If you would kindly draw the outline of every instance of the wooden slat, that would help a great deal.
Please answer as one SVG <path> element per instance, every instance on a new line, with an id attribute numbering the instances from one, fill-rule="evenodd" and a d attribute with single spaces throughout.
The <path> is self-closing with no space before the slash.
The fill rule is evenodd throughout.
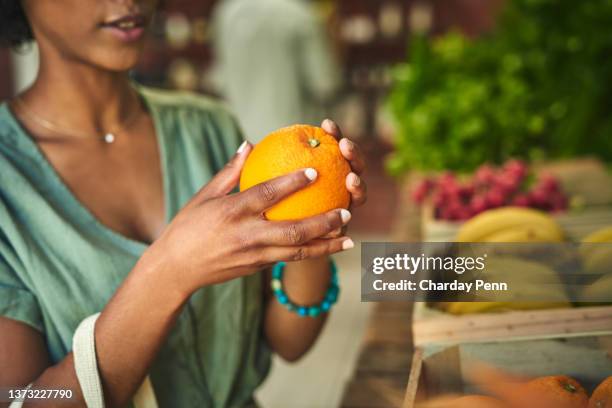
<path id="1" fill-rule="evenodd" d="M 429 318 L 423 318 L 423 311 L 416 311 L 414 321 L 414 341 L 416 346 L 432 343 L 458 342 L 481 339 L 495 339 L 527 337 L 588 332 L 600 332 L 612 329 L 612 306 L 578 308 L 531 311 L 518 311 L 514 312 L 459 316 L 454 316 L 439 312 L 428 310 Z"/>
<path id="2" fill-rule="evenodd" d="M 414 408 L 417 401 L 419 389 L 420 390 L 424 391 L 423 388 L 424 387 L 422 374 L 423 360 L 423 351 L 421 348 L 417 348 L 414 353 L 408 381 L 406 388 L 406 392 L 402 408 Z"/>

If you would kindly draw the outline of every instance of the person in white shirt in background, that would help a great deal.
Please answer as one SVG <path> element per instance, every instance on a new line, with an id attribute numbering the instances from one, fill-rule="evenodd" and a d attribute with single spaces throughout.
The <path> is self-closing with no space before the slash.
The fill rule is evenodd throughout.
<path id="1" fill-rule="evenodd" d="M 306 0 L 222 0 L 215 10 L 213 16 L 213 44 L 216 58 L 215 77 L 220 90 L 237 116 L 248 140 L 256 144 L 269 133 L 279 128 L 298 123 L 316 125 L 326 116 L 325 107 L 338 90 L 340 83 L 340 71 L 334 57 L 324 24 L 318 18 L 310 1 Z"/>

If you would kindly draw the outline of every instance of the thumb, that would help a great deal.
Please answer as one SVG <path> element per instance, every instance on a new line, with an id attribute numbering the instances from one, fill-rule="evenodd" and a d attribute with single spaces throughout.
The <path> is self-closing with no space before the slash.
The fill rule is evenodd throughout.
<path id="1" fill-rule="evenodd" d="M 248 141 L 244 141 L 238 149 L 236 153 L 228 163 L 194 196 L 194 202 L 199 203 L 214 198 L 220 197 L 229 194 L 238 183 L 240 179 L 241 172 L 247 158 L 253 147 Z"/>

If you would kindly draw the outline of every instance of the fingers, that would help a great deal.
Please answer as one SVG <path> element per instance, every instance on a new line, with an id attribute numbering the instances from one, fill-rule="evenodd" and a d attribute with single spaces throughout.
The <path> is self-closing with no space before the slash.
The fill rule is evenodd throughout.
<path id="1" fill-rule="evenodd" d="M 262 244 L 285 246 L 291 246 L 302 245 L 310 241 L 324 236 L 333 232 L 332 231 L 340 229 L 350 221 L 351 215 L 349 211 L 344 209 L 329 211 L 327 213 L 297 221 L 273 222 L 266 222 L 266 226 L 259 230 L 265 231 L 265 236 L 261 237 Z"/>
<path id="2" fill-rule="evenodd" d="M 252 145 L 245 140 L 240 146 L 235 154 L 222 170 L 217 173 L 209 182 L 198 191 L 186 206 L 186 207 L 200 203 L 207 200 L 229 194 L 238 183 L 240 179 L 240 175 L 245 162 L 252 149 Z"/>
<path id="3" fill-rule="evenodd" d="M 327 133 L 335 137 L 339 141 L 340 149 L 343 155 L 349 162 L 353 171 L 358 174 L 362 174 L 365 170 L 365 160 L 361 151 L 356 144 L 348 139 L 343 137 L 342 133 L 338 125 L 333 121 L 329 119 L 325 119 L 322 123 L 321 126 Z"/>
<path id="4" fill-rule="evenodd" d="M 307 244 L 299 246 L 287 247 L 276 247 L 267 249 L 262 256 L 266 259 L 271 259 L 290 262 L 319 257 L 336 253 L 353 248 L 355 243 L 349 238 L 345 237 L 331 239 L 319 239 L 311 241 Z"/>
<path id="5" fill-rule="evenodd" d="M 322 239 L 326 239 L 337 238 L 342 236 L 345 235 L 345 229 L 347 228 L 338 228 L 326 234 L 321 237 Z"/>
<path id="6" fill-rule="evenodd" d="M 284 176 L 278 177 L 252 187 L 242 193 L 236 195 L 238 211 L 244 213 L 251 213 L 260 214 L 288 196 L 298 191 L 312 183 L 317 177 L 317 173 L 315 169 L 309 168 L 303 170 L 297 171 Z"/>
<path id="7" fill-rule="evenodd" d="M 339 141 L 340 150 L 343 155 L 350 165 L 352 170 L 359 175 L 365 171 L 366 167 L 364 156 L 358 146 L 353 142 L 346 138 L 344 138 Z"/>
<path id="8" fill-rule="evenodd" d="M 353 207 L 362 205 L 366 202 L 367 198 L 367 186 L 357 174 L 350 172 L 346 179 L 346 187 L 351 195 L 351 204 Z"/>
<path id="9" fill-rule="evenodd" d="M 247 158 L 252 149 L 252 145 L 245 140 L 236 153 L 230 161 L 225 166 L 222 170 L 215 175 L 205 188 L 207 194 L 213 197 L 217 197 L 225 195 L 232 191 L 239 181 L 242 169 Z"/>
<path id="10" fill-rule="evenodd" d="M 342 133 L 340 128 L 339 127 L 333 120 L 329 119 L 324 119 L 321 125 L 322 129 L 329 134 L 333 136 L 338 140 L 342 139 Z"/>

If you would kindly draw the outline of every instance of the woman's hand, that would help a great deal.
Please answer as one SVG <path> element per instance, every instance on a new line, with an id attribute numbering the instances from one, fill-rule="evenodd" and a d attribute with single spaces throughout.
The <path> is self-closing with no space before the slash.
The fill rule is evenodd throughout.
<path id="1" fill-rule="evenodd" d="M 336 138 L 339 142 L 340 150 L 345 159 L 349 162 L 352 172 L 347 175 L 346 180 L 346 187 L 351 195 L 351 204 L 349 209 L 351 210 L 364 204 L 367 200 L 367 184 L 363 181 L 362 176 L 366 169 L 365 159 L 357 144 L 344 137 L 338 125 L 333 121 L 329 119 L 325 119 L 322 123 L 321 127 L 328 133 Z M 326 238 L 336 238 L 344 234 L 344 228 L 339 228 L 326 236 Z"/>
<path id="2" fill-rule="evenodd" d="M 226 281 L 250 274 L 270 264 L 280 261 L 294 261 L 329 255 L 341 251 L 348 238 L 342 237 L 326 240 L 316 239 L 342 227 L 350 218 L 349 211 L 338 209 L 302 220 L 273 222 L 266 220 L 262 213 L 273 205 L 316 180 L 317 174 L 314 169 L 305 169 L 265 182 L 243 192 L 229 195 L 230 191 L 237 185 L 245 161 L 252 147 L 244 143 L 232 160 L 204 187 L 194 197 L 178 214 L 162 235 L 151 247 L 145 257 L 160 266 L 161 270 L 171 275 L 182 291 L 189 294 L 201 287 Z"/>
<path id="3" fill-rule="evenodd" d="M 266 338 L 270 346 L 276 353 L 287 361 L 295 361 L 306 353 L 315 342 L 326 320 L 327 312 L 316 318 L 302 318 L 297 314 L 289 311 L 273 298 L 269 299 L 264 326 Z M 310 259 L 299 262 L 291 262 L 286 265 L 283 277 L 283 287 L 287 295 L 292 302 L 302 305 L 317 305 L 325 298 L 325 294 L 330 284 L 330 269 L 328 256 L 322 256 L 315 259 Z M 366 200 L 366 186 L 360 176 L 365 169 L 364 159 L 357 146 L 347 139 L 343 137 L 337 125 L 330 120 L 324 120 L 321 126 L 324 130 L 338 139 L 342 154 L 349 163 L 352 170 L 346 177 L 346 186 L 351 196 L 351 207 L 361 206 Z M 332 241 L 344 234 L 342 227 L 334 229 L 323 238 Z M 347 238 L 345 242 L 347 247 L 353 247 L 353 242 Z M 267 291 L 268 297 L 272 294 Z M 268 281 L 271 277 L 269 272 Z"/>

